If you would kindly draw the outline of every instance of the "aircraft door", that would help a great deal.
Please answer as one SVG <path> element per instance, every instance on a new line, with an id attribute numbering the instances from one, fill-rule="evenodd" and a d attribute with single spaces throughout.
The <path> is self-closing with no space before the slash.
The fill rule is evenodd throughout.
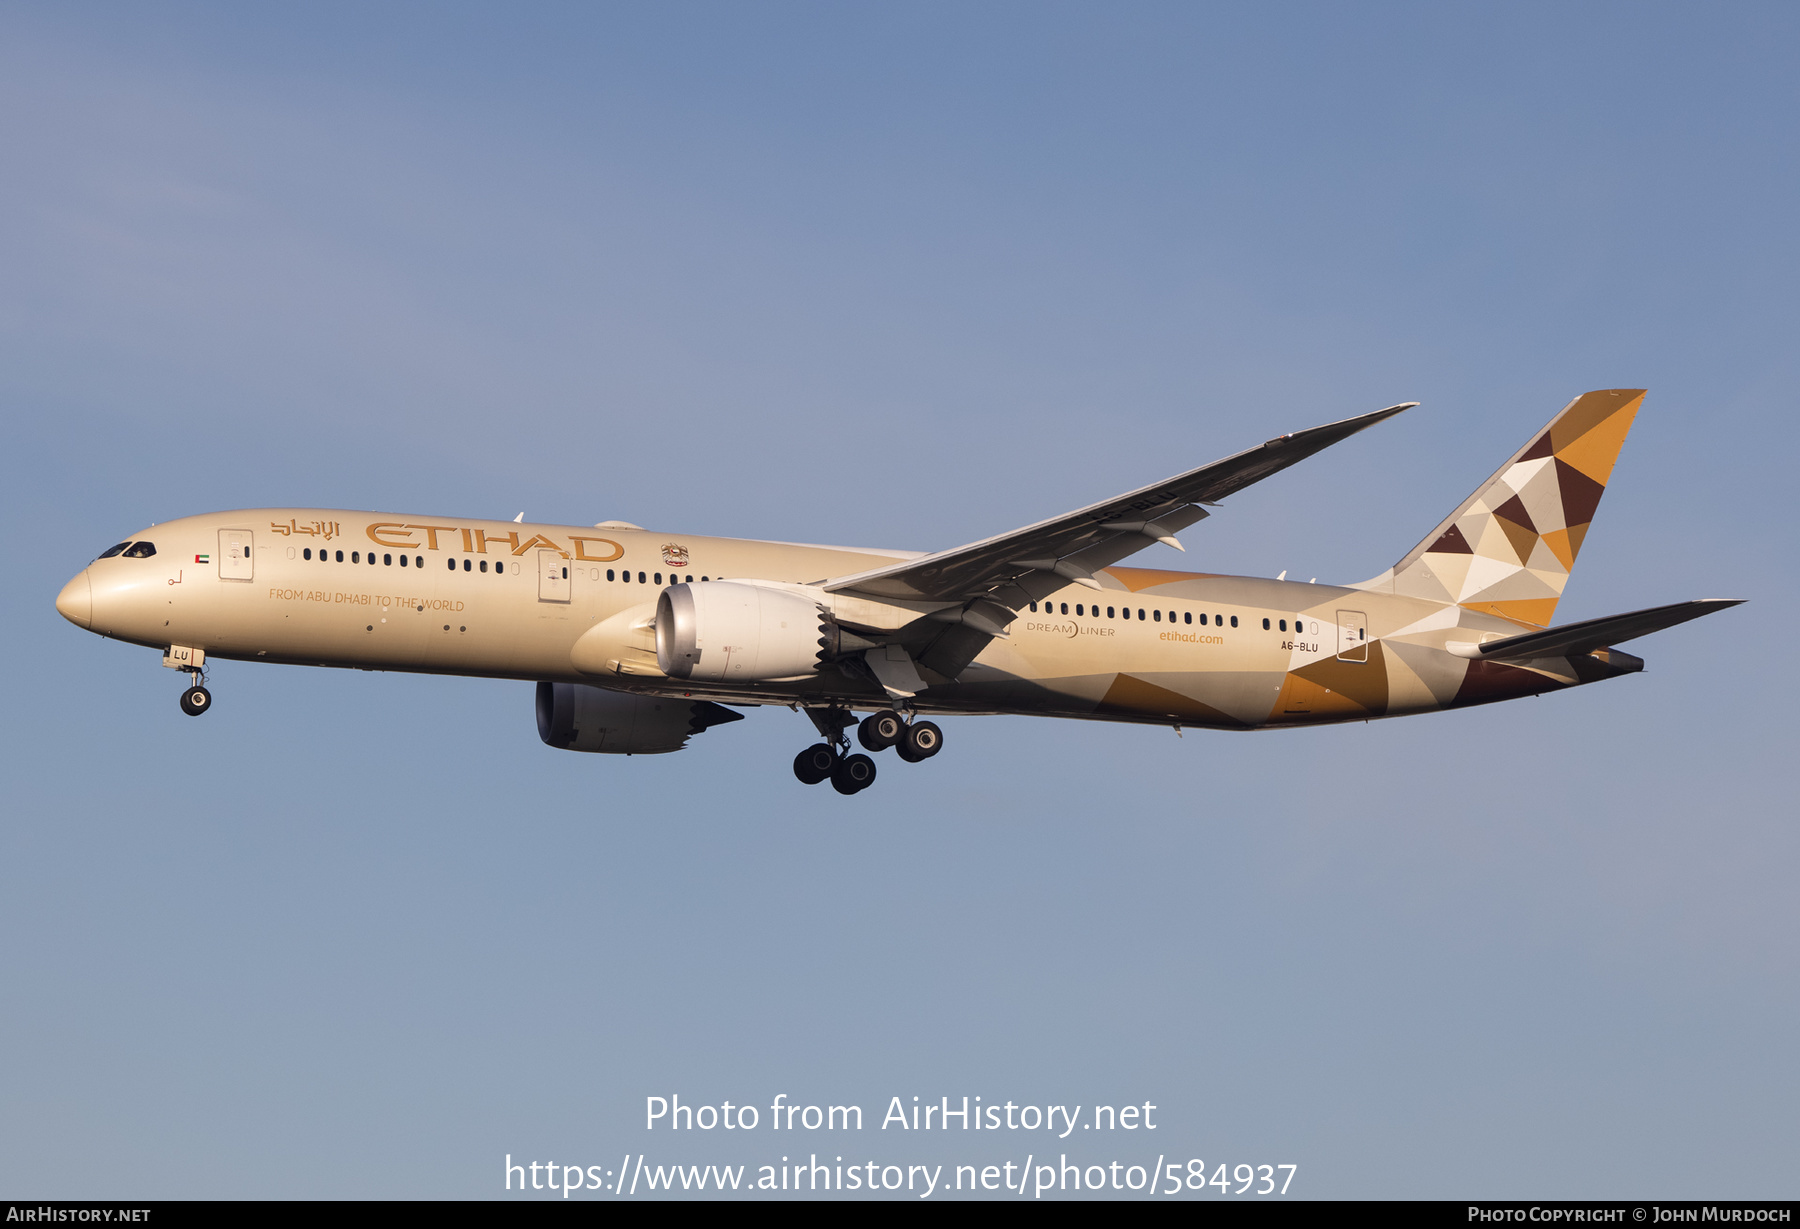
<path id="1" fill-rule="evenodd" d="M 220 578 L 248 580 L 253 580 L 252 531 L 236 529 L 219 530 L 219 549 L 218 566 Z"/>
<path id="2" fill-rule="evenodd" d="M 1339 610 L 1337 614 L 1338 636 L 1338 660 L 1350 662 L 1368 662 L 1368 647 L 1366 635 L 1366 616 L 1361 612 Z"/>
<path id="3" fill-rule="evenodd" d="M 569 560 L 558 551 L 546 549 L 537 550 L 540 601 L 566 603 L 571 600 L 571 582 Z"/>

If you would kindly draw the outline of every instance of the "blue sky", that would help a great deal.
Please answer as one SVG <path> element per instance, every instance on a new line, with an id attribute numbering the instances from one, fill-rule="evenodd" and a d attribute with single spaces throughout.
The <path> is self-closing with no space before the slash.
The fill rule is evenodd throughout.
<path id="1" fill-rule="evenodd" d="M 887 1103 L 889 1096 L 1158 1103 L 1169 1156 L 1300 1165 L 1295 1192 L 1317 1196 L 1791 1196 L 1799 1018 L 1789 610 L 1797 269 L 1795 15 L 1787 6 L 914 6 L 313 6 L 289 13 L 188 5 L 0 10 L 0 368 L 3 631 L 19 649 L 0 747 L 9 792 L 0 850 L 0 1186 L 8 1196 L 497 1196 L 501 1159 L 771 1161 L 771 1137 L 672 1142 L 639 1129 L 643 1099 Z M 1008 718 L 948 721 L 946 753 L 847 802 L 788 775 L 809 726 L 781 710 L 703 735 L 676 757 L 578 757 L 538 743 L 527 684 L 221 665 L 206 721 L 184 718 L 154 653 L 86 636 L 54 614 L 55 591 L 100 549 L 147 522 L 240 505 L 347 505 L 930 550 L 1034 521 L 1292 430 L 1409 399 L 1423 406 L 1239 496 L 1152 564 L 1349 582 L 1386 568 L 1576 392 L 1620 385 L 1651 390 L 1559 613 L 1569 620 L 1698 596 L 1750 597 L 1751 606 L 1638 643 L 1645 674 L 1558 697 L 1361 727 L 1233 737 Z M 840 1149 L 905 1161 L 1022 1160 L 1034 1140 L 900 1139 L 872 1128 Z"/>

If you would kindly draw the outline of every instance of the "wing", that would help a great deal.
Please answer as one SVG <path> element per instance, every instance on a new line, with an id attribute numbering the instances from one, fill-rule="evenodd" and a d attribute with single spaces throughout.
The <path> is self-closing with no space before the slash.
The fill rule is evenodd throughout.
<path id="1" fill-rule="evenodd" d="M 906 627 L 894 638 L 928 674 L 925 683 L 955 679 L 995 636 L 1001 636 L 1020 609 L 1065 587 L 1070 581 L 1101 589 L 1092 574 L 1159 540 L 1179 546 L 1173 534 L 1209 515 L 1200 504 L 1211 504 L 1418 403 L 1403 403 L 1380 411 L 1280 437 L 1226 459 L 1038 524 L 971 544 L 823 582 L 828 591 L 880 600 L 934 604 L 939 607 Z"/>
<path id="2" fill-rule="evenodd" d="M 1076 511 L 982 541 L 825 582 L 825 589 L 891 599 L 952 602 L 982 599 L 1014 611 L 1075 581 L 1097 587 L 1090 574 L 1161 540 L 1179 546 L 1172 535 L 1209 515 L 1200 505 L 1215 502 L 1414 405 L 1404 404 L 1277 438 L 1233 456 Z M 1001 630 L 1005 613 L 992 611 L 988 620 Z"/>

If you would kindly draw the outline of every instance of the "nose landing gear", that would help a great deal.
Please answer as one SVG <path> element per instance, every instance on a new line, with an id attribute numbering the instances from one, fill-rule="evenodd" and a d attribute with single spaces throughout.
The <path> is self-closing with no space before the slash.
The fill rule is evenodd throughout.
<path id="1" fill-rule="evenodd" d="M 182 694 L 179 701 L 181 710 L 189 716 L 201 715 L 210 709 L 211 696 L 205 685 L 206 678 L 205 667 L 206 654 L 203 649 L 188 646 L 170 645 L 165 648 L 162 664 L 166 667 L 180 670 L 190 676 L 191 684 Z"/>
<path id="2" fill-rule="evenodd" d="M 818 784 L 828 779 L 840 794 L 855 794 L 873 783 L 878 769 L 869 755 L 851 753 L 846 730 L 855 720 L 848 711 L 834 706 L 829 708 L 806 708 L 806 713 L 825 740 L 801 751 L 792 765 L 796 778 L 806 785 Z M 858 724 L 857 741 L 871 753 L 893 746 L 902 760 L 916 763 L 935 755 L 944 745 L 940 727 L 929 721 L 907 721 L 894 710 L 881 710 Z"/>

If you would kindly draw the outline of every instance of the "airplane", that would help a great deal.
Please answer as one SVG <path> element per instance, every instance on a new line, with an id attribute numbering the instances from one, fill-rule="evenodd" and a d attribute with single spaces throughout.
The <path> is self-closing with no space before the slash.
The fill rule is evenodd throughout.
<path id="1" fill-rule="evenodd" d="M 230 660 L 534 681 L 538 735 L 553 749 L 630 755 L 674 752 L 707 728 L 742 719 L 744 706 L 784 705 L 809 717 L 820 738 L 794 758 L 795 777 L 851 796 L 874 782 L 876 761 L 850 744 L 921 763 L 944 746 L 934 715 L 1018 714 L 1224 730 L 1272 729 L 1402 716 L 1546 693 L 1635 673 L 1645 664 L 1615 645 L 1740 603 L 1735 599 L 1696 600 L 1553 627 L 1551 619 L 1645 391 L 1620 388 L 1579 395 L 1394 566 L 1369 580 L 1343 585 L 1119 566 L 1127 557 L 1202 521 L 1229 495 L 1418 404 L 1413 401 L 1274 439 L 1207 466 L 1008 533 L 930 554 L 652 532 L 622 520 L 575 526 L 305 508 L 262 508 L 195 516 L 150 526 L 105 551 L 61 589 L 55 608 L 86 631 L 163 651 L 163 664 L 189 676 L 180 707 L 191 716 L 210 711 L 209 663 Z"/>

